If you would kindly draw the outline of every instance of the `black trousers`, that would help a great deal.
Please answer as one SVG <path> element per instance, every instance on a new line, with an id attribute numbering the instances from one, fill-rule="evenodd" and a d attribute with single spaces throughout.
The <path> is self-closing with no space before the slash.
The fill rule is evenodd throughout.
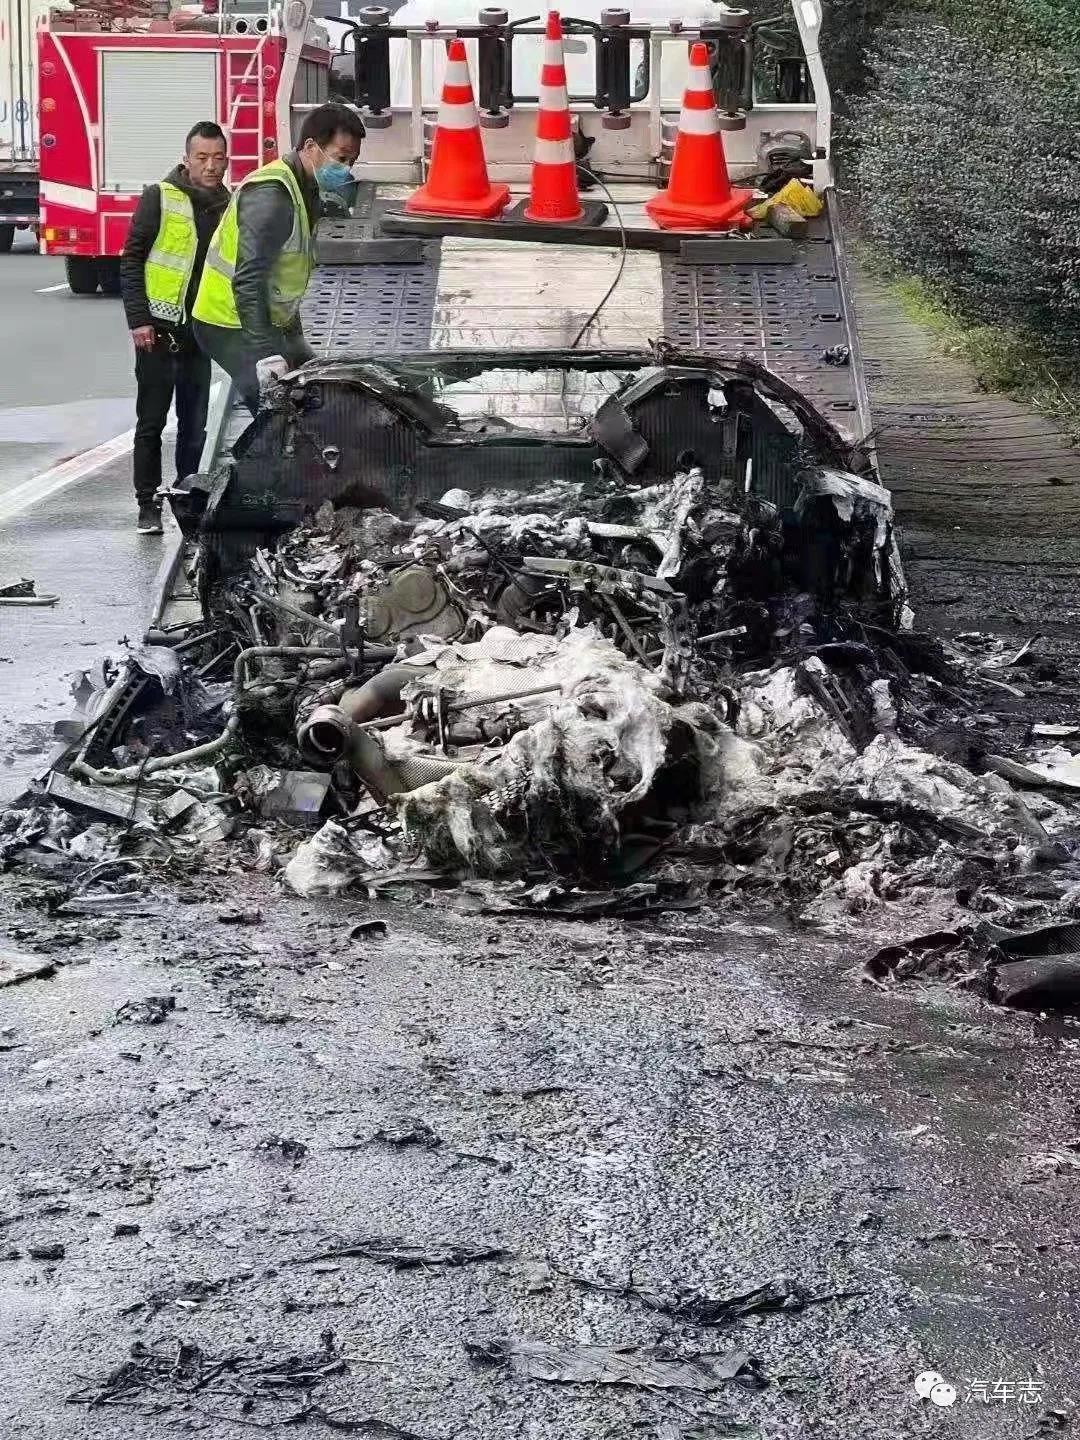
<path id="1" fill-rule="evenodd" d="M 162 482 L 162 435 L 174 397 L 177 420 L 175 460 L 177 476 L 182 477 L 198 470 L 204 445 L 211 378 L 211 362 L 188 334 L 177 337 L 171 346 L 169 336 L 159 333 L 153 351 L 136 351 L 135 371 L 137 383 L 136 427 L 133 449 L 134 488 L 139 502 L 148 501 Z"/>
<path id="2" fill-rule="evenodd" d="M 193 330 L 197 342 L 206 355 L 211 358 L 234 380 L 243 401 L 253 416 L 258 413 L 260 392 L 256 368 L 258 361 L 276 353 L 285 353 L 280 347 L 268 348 L 253 345 L 242 330 L 207 324 L 195 318 L 193 322 Z"/>

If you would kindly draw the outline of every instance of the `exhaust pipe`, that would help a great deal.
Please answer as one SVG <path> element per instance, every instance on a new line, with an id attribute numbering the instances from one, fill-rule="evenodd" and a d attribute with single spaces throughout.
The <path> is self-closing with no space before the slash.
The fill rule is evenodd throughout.
<path id="1" fill-rule="evenodd" d="M 338 703 L 317 706 L 297 728 L 297 743 L 302 752 L 321 763 L 332 765 L 345 756 L 353 745 L 358 724 L 402 711 L 401 692 L 405 685 L 430 671 L 433 667 L 390 664 L 360 686 L 346 689 Z"/>
<path id="2" fill-rule="evenodd" d="M 353 739 L 354 723 L 339 705 L 322 705 L 315 708 L 297 729 L 297 740 L 301 751 L 328 766 L 334 766 L 347 752 Z"/>
<path id="3" fill-rule="evenodd" d="M 339 705 L 324 705 L 316 708 L 298 729 L 297 738 L 302 752 L 316 763 L 331 768 L 344 759 L 378 802 L 385 803 L 391 795 L 407 792 L 437 780 L 462 767 L 459 761 L 448 758 L 411 757 L 389 759 L 379 736 L 352 721 Z"/>
<path id="4" fill-rule="evenodd" d="M 391 713 L 400 713 L 404 708 L 401 699 L 401 692 L 406 684 L 430 672 L 434 667 L 402 664 L 396 665 L 391 664 L 383 669 L 359 687 L 346 690 L 341 697 L 339 705 L 350 720 L 359 723 L 375 719 Z"/>

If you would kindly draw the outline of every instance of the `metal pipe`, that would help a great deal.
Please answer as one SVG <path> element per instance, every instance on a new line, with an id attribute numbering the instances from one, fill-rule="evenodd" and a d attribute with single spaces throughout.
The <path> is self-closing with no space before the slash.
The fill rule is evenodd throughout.
<path id="1" fill-rule="evenodd" d="M 231 642 L 208 661 L 202 665 L 195 668 L 195 675 L 201 678 L 208 673 L 220 662 L 225 659 L 230 652 L 235 647 L 235 642 Z"/>
<path id="2" fill-rule="evenodd" d="M 74 760 L 69 768 L 69 773 L 79 775 L 97 784 L 114 785 L 138 782 L 153 774 L 178 766 L 212 758 L 226 749 L 239 729 L 239 716 L 231 716 L 222 734 L 214 740 L 171 755 L 154 757 L 138 764 L 116 770 L 110 769 L 98 770 L 81 760 Z"/>
<path id="3" fill-rule="evenodd" d="M 341 708 L 351 721 L 360 723 L 382 716 L 392 703 L 400 702 L 402 690 L 407 683 L 431 672 L 434 666 L 412 666 L 402 664 L 387 666 L 361 686 L 348 689 L 343 693 L 339 702 Z"/>
<path id="4" fill-rule="evenodd" d="M 638 658 L 644 663 L 648 664 L 649 658 L 640 642 L 629 625 L 613 597 L 604 595 L 602 596 L 615 619 L 621 632 Z"/>
<path id="5" fill-rule="evenodd" d="M 318 616 L 308 613 L 277 597 L 272 597 L 254 588 L 251 593 L 263 604 L 286 615 L 336 638 L 340 638 L 340 633 L 338 629 Z"/>
<path id="6" fill-rule="evenodd" d="M 419 163 L 419 178 L 423 179 L 425 175 L 424 162 L 424 128 L 422 103 L 423 69 L 421 42 L 418 35 L 409 33 L 410 91 L 411 112 L 410 123 L 411 143 L 413 155 Z"/>
<path id="7" fill-rule="evenodd" d="M 260 646 L 249 647 L 239 653 L 234 664 L 234 687 L 241 691 L 246 683 L 245 669 L 247 659 L 257 657 L 308 658 L 321 661 L 330 660 L 345 664 L 353 659 L 340 648 L 295 645 L 291 646 Z M 395 651 L 392 647 L 365 644 L 362 653 L 364 663 L 385 664 L 394 658 Z M 323 677 L 333 672 L 334 667 L 320 667 L 311 671 L 314 678 Z"/>
<path id="8" fill-rule="evenodd" d="M 314 659 L 341 658 L 341 648 L 298 646 L 260 646 L 246 647 L 238 654 L 234 663 L 233 680 L 236 691 L 242 691 L 246 683 L 246 667 L 248 659 L 257 658 L 305 658 Z"/>
<path id="9" fill-rule="evenodd" d="M 297 728 L 297 742 L 302 751 L 312 751 L 324 760 L 336 760 L 342 757 L 352 743 L 356 728 L 362 724 L 367 728 L 390 728 L 401 721 L 401 711 L 388 716 L 384 713 L 390 705 L 399 706 L 402 688 L 410 682 L 433 671 L 433 666 L 411 666 L 402 664 L 388 666 L 360 686 L 344 690 L 337 704 L 322 704 L 313 710 Z"/>
<path id="10" fill-rule="evenodd" d="M 297 741 L 302 753 L 313 754 L 324 763 L 335 763 L 343 757 L 350 745 L 355 729 L 353 722 L 338 705 L 320 705 L 313 710 L 297 729 Z"/>
<path id="11" fill-rule="evenodd" d="M 719 640 L 738 637 L 747 634 L 747 626 L 738 626 L 730 629 L 715 632 L 703 636 L 697 637 L 694 643 L 696 649 L 705 644 Z M 666 651 L 662 649 L 648 652 L 648 660 L 662 659 Z"/>
<path id="12" fill-rule="evenodd" d="M 454 704 L 447 706 L 447 713 L 454 714 L 492 704 L 528 699 L 562 690 L 560 682 L 534 687 L 526 690 L 492 695 Z"/>

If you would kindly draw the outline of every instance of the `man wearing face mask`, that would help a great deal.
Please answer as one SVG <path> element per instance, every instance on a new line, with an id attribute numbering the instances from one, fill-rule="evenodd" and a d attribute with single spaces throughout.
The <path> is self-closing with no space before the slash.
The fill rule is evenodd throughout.
<path id="1" fill-rule="evenodd" d="M 195 337 L 203 350 L 233 377 L 249 410 L 257 412 L 260 392 L 268 376 L 302 364 L 314 355 L 301 330 L 300 306 L 313 269 L 313 234 L 322 210 L 320 192 L 342 191 L 353 184 L 352 172 L 365 132 L 358 114 L 346 106 L 334 103 L 318 107 L 305 118 L 295 151 L 254 171 L 239 185 L 211 243 L 193 312 Z"/>
<path id="2" fill-rule="evenodd" d="M 206 120 L 195 125 L 186 137 L 184 160 L 159 183 L 145 189 L 134 214 L 121 261 L 121 292 L 135 353 L 137 392 L 133 463 L 139 534 L 161 534 L 161 503 L 154 497 L 162 479 L 162 435 L 174 396 L 177 419 L 176 466 L 179 477 L 198 470 L 203 447 L 211 379 L 211 364 L 192 336 L 191 313 L 209 243 L 230 201 L 223 183 L 227 162 L 226 138 L 219 124 Z"/>

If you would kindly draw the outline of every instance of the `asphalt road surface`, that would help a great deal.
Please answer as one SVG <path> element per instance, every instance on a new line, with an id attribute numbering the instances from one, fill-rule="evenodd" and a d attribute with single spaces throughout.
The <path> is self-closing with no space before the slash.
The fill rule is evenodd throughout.
<path id="1" fill-rule="evenodd" d="M 870 948 L 934 926 L 923 902 L 897 903 L 884 921 L 798 928 L 775 915 L 674 915 L 649 924 L 502 923 L 455 908 L 449 896 L 302 903 L 223 858 L 194 881 L 163 882 L 141 916 L 56 917 L 51 876 L 10 874 L 0 886 L 0 950 L 61 964 L 0 994 L 0 1436 L 5 1440 L 159 1440 L 193 1434 L 224 1440 L 255 1433 L 484 1440 L 1025 1440 L 1069 1433 L 1080 1381 L 1076 1347 L 1077 1025 L 1003 1012 L 944 986 L 867 987 L 854 972 Z M 54 609 L 0 614 L 0 756 L 42 742 L 32 731 L 65 712 L 62 676 L 140 629 L 161 544 L 133 535 L 128 460 L 123 459 L 0 520 L 0 575 L 27 573 L 61 597 Z M 563 1365 L 535 1379 L 483 1360 L 498 1338 L 660 1350 L 665 1357 L 751 1353 L 768 1385 L 729 1383 L 712 1392 L 573 1382 Z M 104 349 L 92 379 L 104 404 L 121 400 L 128 353 L 115 302 L 68 301 L 49 262 L 15 256 L 40 283 L 17 289 L 18 336 L 56 324 L 35 380 L 5 376 L 7 408 L 41 403 L 83 323 Z M 712 1328 L 689 1324 L 649 1302 L 689 1287 L 727 1296 L 784 1277 L 803 1289 L 806 1308 L 770 1310 Z M 1069 486 L 1032 486 L 1012 542 L 1042 584 L 1049 570 L 1041 546 Z M 986 582 L 981 624 L 1031 627 L 1040 593 L 1015 590 Z M 969 474 L 953 465 L 947 528 L 968 523 L 968 498 L 993 459 L 978 455 Z M 919 561 L 926 594 L 943 600 L 943 561 Z M 496 1252 L 447 1265 L 447 1244 Z M 420 1263 L 396 1269 L 384 1252 L 411 1245 Z M 72 360 L 64 405 L 86 400 Z M 385 937 L 351 930 L 371 917 L 386 921 Z M 904 518 L 930 514 L 914 488 Z M 249 924 L 221 923 L 239 905 Z M 941 1375 L 934 1400 L 922 1375 Z M 1062 603 L 1076 602 L 1070 569 Z"/>
<path id="2" fill-rule="evenodd" d="M 1073 1144 L 1077 1029 L 1048 1027 L 939 986 L 871 989 L 850 972 L 876 939 L 855 926 L 794 928 L 771 916 L 672 916 L 644 924 L 499 921 L 459 912 L 452 893 L 401 903 L 297 899 L 223 858 L 178 888 L 163 881 L 137 917 L 64 920 L 44 913 L 52 877 L 9 877 L 0 890 L 0 936 L 61 969 L 3 992 L 0 1222 L 0 1433 L 8 1440 L 235 1440 L 253 1433 L 496 1440 L 1050 1440 L 1077 1390 Z M 729 1383 L 712 1393 L 522 1377 L 475 1356 L 497 1338 L 658 1350 L 668 1356 L 751 1354 L 768 1384 Z M 719 1298 L 790 1280 L 807 1302 L 702 1328 L 649 1302 L 689 1287 Z M 945 1377 L 938 1404 L 915 1387 L 926 1372 Z M 447 1246 L 481 1248 L 473 1263 L 445 1263 Z M 302 1384 L 288 1381 L 289 1357 L 312 1356 Z M 156 1354 L 116 1381 L 134 1346 Z M 362 919 L 382 919 L 388 933 L 349 935 Z M 318 1353 L 328 1330 L 342 1358 Z M 238 905 L 250 924 L 220 923 Z M 925 913 L 890 922 L 922 929 Z"/>
<path id="3" fill-rule="evenodd" d="M 71 679 L 104 651 L 141 636 L 151 584 L 162 554 L 162 537 L 136 536 L 129 433 L 134 422 L 133 354 L 119 298 L 73 296 L 65 286 L 63 260 L 38 255 L 28 234 L 18 234 L 12 254 L 0 255 L 0 323 L 4 352 L 0 367 L 0 583 L 28 577 L 40 593 L 59 597 L 52 608 L 0 608 L 0 803 L 10 800 L 48 759 L 53 722 L 69 714 Z"/>
<path id="4" fill-rule="evenodd" d="M 0 309 L 3 355 L 0 365 L 0 503 L 13 486 L 128 429 L 133 425 L 133 354 L 119 299 L 100 296 L 74 297 L 65 285 L 63 260 L 39 255 L 28 232 L 19 232 L 12 253 L 0 256 Z"/>

